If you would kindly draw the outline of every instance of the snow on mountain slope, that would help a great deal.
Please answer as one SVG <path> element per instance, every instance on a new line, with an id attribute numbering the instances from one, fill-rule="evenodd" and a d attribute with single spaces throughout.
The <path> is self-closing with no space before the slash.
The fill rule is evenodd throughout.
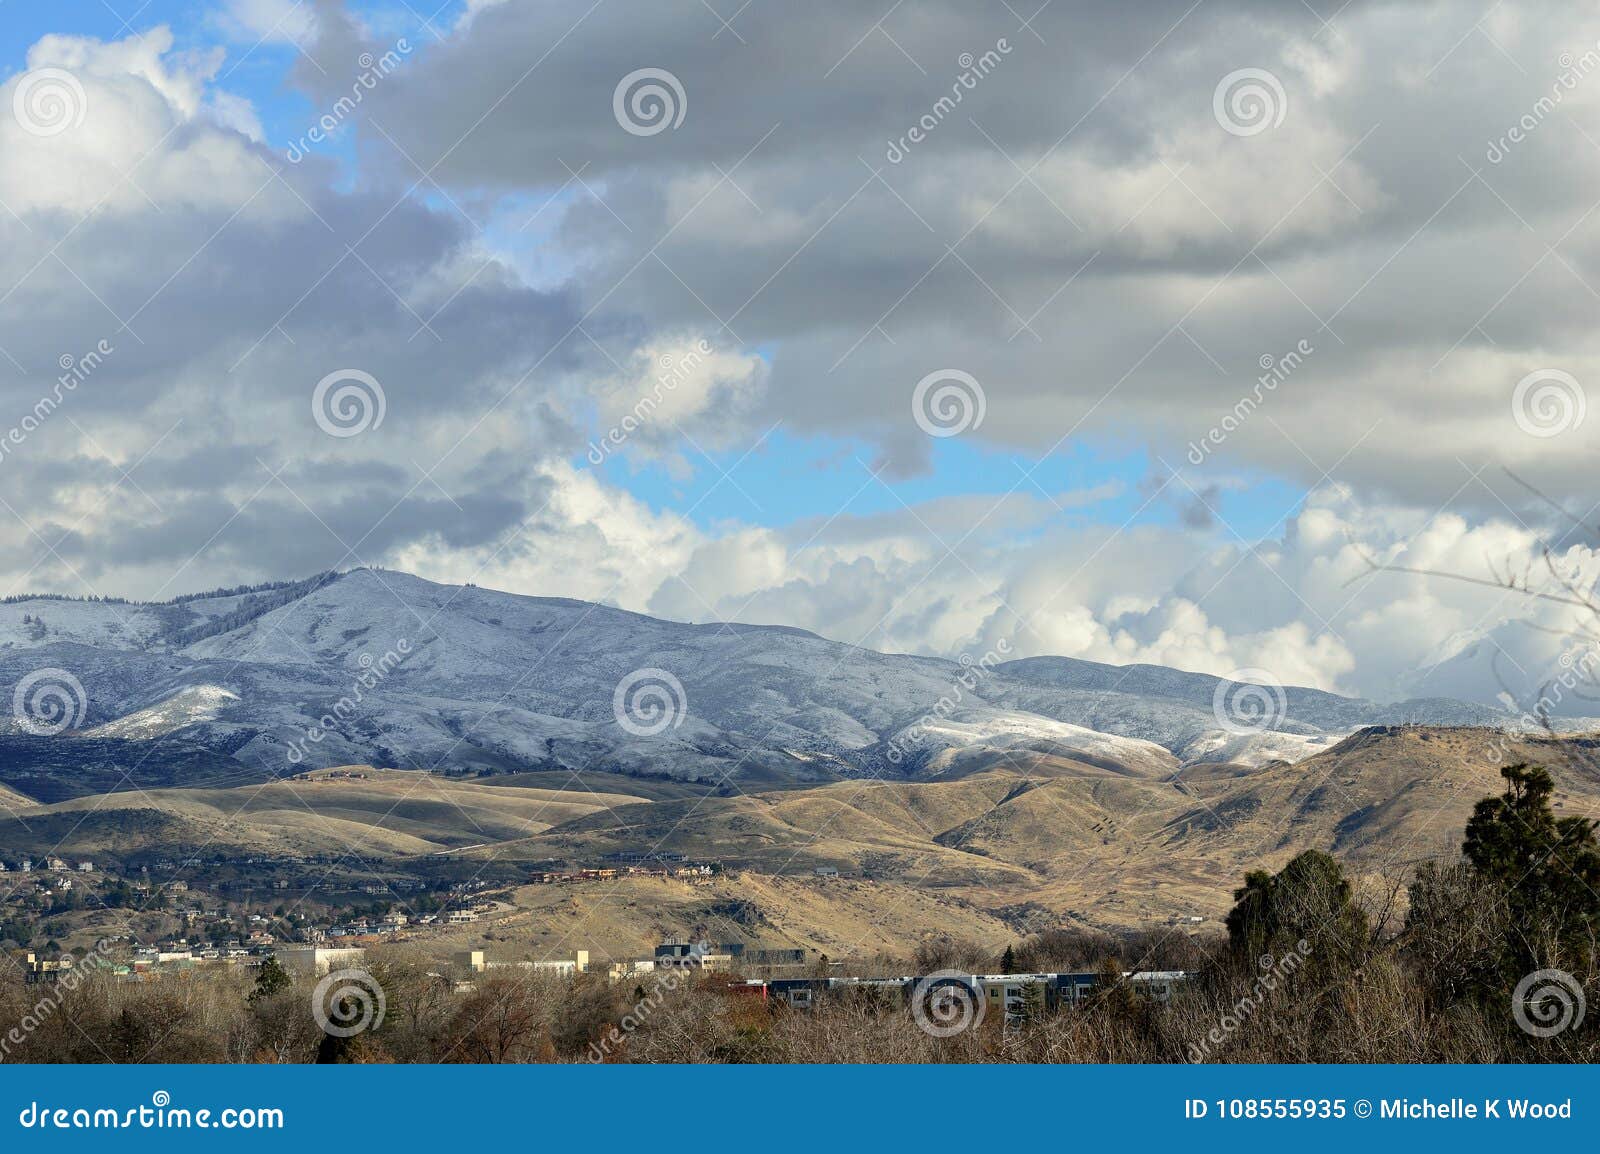
<path id="1" fill-rule="evenodd" d="M 1211 713 L 1220 686 L 1233 684 L 1219 677 L 1147 665 L 1114 666 L 1064 657 L 1038 657 L 1004 663 L 997 668 L 1006 675 L 1029 683 L 1071 691 L 1123 695 L 1170 702 Z M 1497 725 L 1507 720 L 1503 712 L 1489 707 L 1446 698 L 1421 698 L 1384 705 L 1308 688 L 1290 686 L 1282 688 L 1285 705 L 1285 725 L 1277 727 L 1291 732 L 1346 731 L 1360 726 L 1414 722 L 1459 725 Z"/>
<path id="2" fill-rule="evenodd" d="M 185 728 L 214 720 L 229 704 L 239 701 L 238 695 L 219 686 L 203 685 L 182 690 L 156 705 L 132 712 L 84 732 L 84 736 L 141 740 L 148 740 L 174 733 Z"/>
<path id="3" fill-rule="evenodd" d="M 114 600 L 78 600 L 54 596 L 23 597 L 0 602 L 0 650 L 40 648 L 64 644 L 82 644 L 104 649 L 172 651 L 209 633 L 226 631 L 271 608 L 297 598 L 334 578 L 330 573 L 303 581 L 285 582 L 178 598 L 166 603 L 145 604 Z"/>
<path id="4" fill-rule="evenodd" d="M 1298 762 L 1334 747 L 1345 733 L 1307 735 L 1270 731 L 1237 735 L 1226 731 L 1211 731 L 1183 744 L 1175 752 L 1186 766 L 1207 763 L 1230 763 L 1254 768 L 1274 761 Z"/>
<path id="5" fill-rule="evenodd" d="M 1146 776 L 1159 776 L 1179 769 L 1179 761 L 1171 752 L 1152 742 L 1104 733 L 1035 715 L 981 708 L 960 711 L 949 717 L 932 719 L 903 729 L 892 736 L 889 745 L 904 755 L 904 763 L 937 773 L 947 760 L 939 755 L 969 750 L 1021 751 L 1078 756 L 1093 762 L 1109 762 Z"/>
<path id="6" fill-rule="evenodd" d="M 110 649 L 140 649 L 159 644 L 169 631 L 169 614 L 162 612 L 165 607 L 103 602 L 83 602 L 40 598 L 0 604 L 0 648 L 36 648 L 58 643 L 76 643 Z"/>
<path id="7" fill-rule="evenodd" d="M 1299 759 L 1356 726 L 1402 720 L 1499 725 L 1507 716 L 1457 702 L 1423 701 L 1387 707 L 1304 689 L 1286 690 L 1287 711 L 1266 734 L 1240 736 L 1222 730 L 1212 708 L 1217 678 L 1146 666 L 1120 668 L 1061 658 L 1034 658 L 985 669 L 937 659 L 873 652 L 783 626 L 672 623 L 598 604 L 440 585 L 398 572 L 364 569 L 256 590 L 232 590 L 164 605 L 29 600 L 0 606 L 0 690 L 41 668 L 67 671 L 87 696 L 84 725 L 113 736 L 175 735 L 275 772 L 361 762 L 390 766 L 498 769 L 601 768 L 715 780 L 799 782 L 901 770 L 890 754 L 910 730 L 920 758 L 957 748 L 1059 750 L 1115 761 L 1136 773 L 1160 773 L 1188 761 Z"/>

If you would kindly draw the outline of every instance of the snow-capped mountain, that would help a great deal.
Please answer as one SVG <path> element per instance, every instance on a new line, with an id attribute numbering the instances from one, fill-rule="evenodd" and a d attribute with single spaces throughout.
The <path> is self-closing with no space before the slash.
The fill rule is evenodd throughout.
<path id="1" fill-rule="evenodd" d="M 34 733 L 61 724 L 60 741 L 78 737 L 183 740 L 274 773 L 351 763 L 433 769 L 602 769 L 693 778 L 804 782 L 859 775 L 922 776 L 943 771 L 957 754 L 1037 752 L 1157 776 L 1197 762 L 1298 761 L 1361 725 L 1407 722 L 1496 725 L 1513 719 L 1491 708 L 1438 698 L 1383 706 L 1308 689 L 1258 687 L 1152 666 L 1115 667 L 1061 657 L 966 663 L 864 650 L 784 626 L 673 623 L 597 604 L 435 584 L 400 572 L 362 569 L 299 582 L 149 604 L 36 598 L 0 604 L 0 686 L 13 694 L 10 728 Z M 67 723 L 38 695 L 57 684 Z"/>

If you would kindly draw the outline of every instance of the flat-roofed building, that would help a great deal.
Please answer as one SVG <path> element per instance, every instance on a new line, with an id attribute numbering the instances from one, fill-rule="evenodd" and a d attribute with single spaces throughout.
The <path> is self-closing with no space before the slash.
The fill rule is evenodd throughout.
<path id="1" fill-rule="evenodd" d="M 322 977 L 332 971 L 360 966 L 364 958 L 364 949 L 349 947 L 332 948 L 310 945 L 286 945 L 273 949 L 273 955 L 285 969 L 293 973 Z"/>

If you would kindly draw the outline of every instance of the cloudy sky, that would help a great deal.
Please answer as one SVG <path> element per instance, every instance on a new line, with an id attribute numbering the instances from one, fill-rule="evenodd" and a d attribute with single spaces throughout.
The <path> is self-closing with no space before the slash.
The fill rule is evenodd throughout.
<path id="1" fill-rule="evenodd" d="M 768 0 L 472 0 L 444 5 L 347 0 L 92 0 L 6 9 L 0 62 L 0 586 L 149 598 L 370 563 L 521 592 L 589 598 L 674 618 L 784 622 L 876 648 L 953 655 L 992 647 L 1216 672 L 1261 669 L 1282 681 L 1374 696 L 1525 694 L 1557 672 L 1582 608 L 1379 564 L 1482 578 L 1525 573 L 1544 592 L 1592 583 L 1597 431 L 1584 391 L 1600 373 L 1600 15 L 1539 3 L 917 1 L 781 5 Z"/>

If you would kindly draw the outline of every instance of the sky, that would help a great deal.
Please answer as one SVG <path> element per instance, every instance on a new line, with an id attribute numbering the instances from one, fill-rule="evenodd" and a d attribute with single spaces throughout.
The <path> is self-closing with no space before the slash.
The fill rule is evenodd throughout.
<path id="1" fill-rule="evenodd" d="M 362 2 L 351 0 L 94 1 L 8 6 L 0 32 L 0 590 L 154 598 L 370 564 L 529 594 L 587 598 L 676 619 L 785 623 L 876 649 L 976 658 L 1004 640 L 1013 652 L 1159 664 L 1389 699 L 1423 694 L 1526 703 L 1591 649 L 1597 417 L 1585 419 L 1600 335 L 1600 14 L 1539 3 L 989 2 L 776 5 L 765 0 Z"/>

